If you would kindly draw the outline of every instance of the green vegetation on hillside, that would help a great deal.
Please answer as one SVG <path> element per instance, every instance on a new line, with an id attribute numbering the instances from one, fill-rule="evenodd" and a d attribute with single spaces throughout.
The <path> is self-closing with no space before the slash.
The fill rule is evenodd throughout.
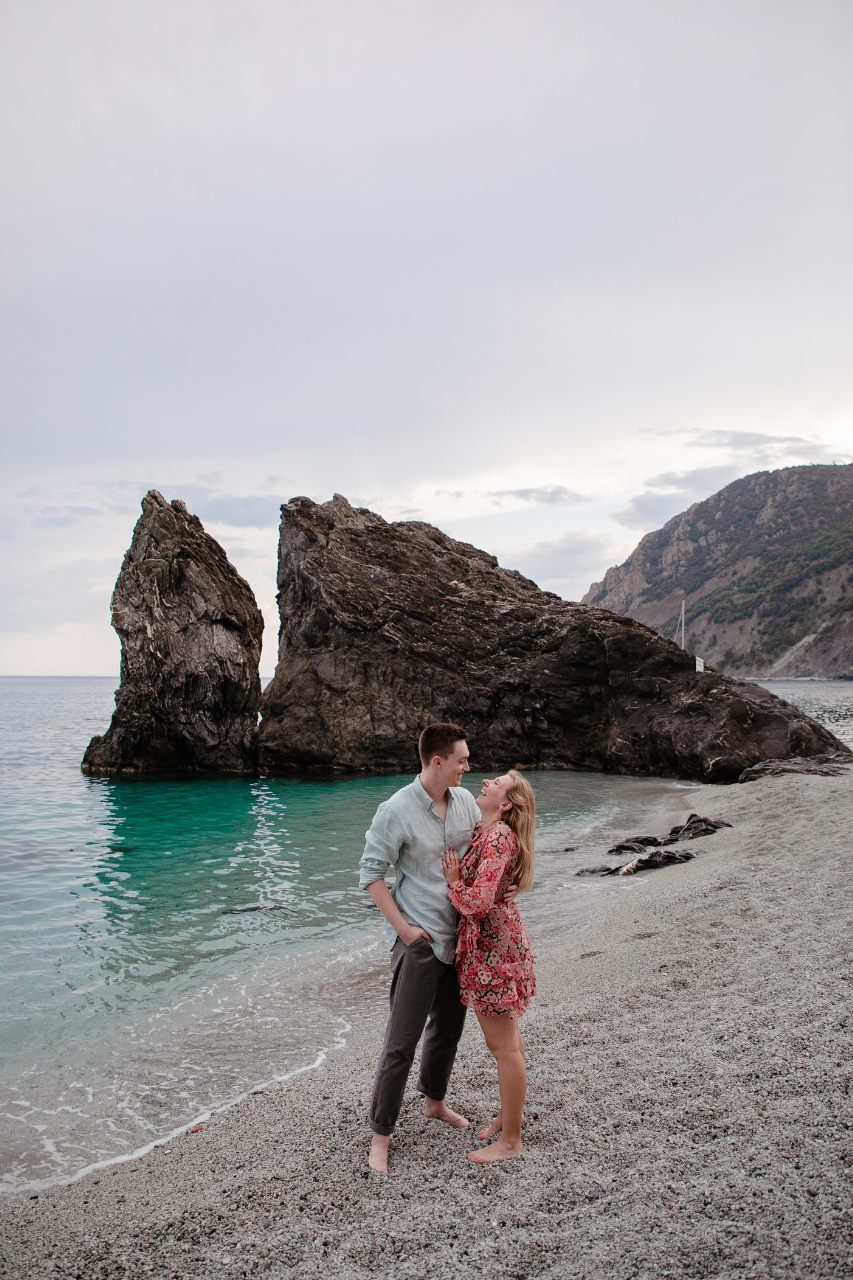
<path id="1" fill-rule="evenodd" d="M 694 546 L 693 554 L 679 576 L 678 585 L 686 596 L 698 591 L 707 580 L 722 568 L 732 567 L 746 556 L 762 553 L 756 546 L 755 522 L 766 501 L 766 495 L 746 488 L 745 481 L 738 481 L 714 497 L 720 499 L 724 493 L 730 500 L 725 503 L 724 523 L 706 510 L 714 498 L 698 505 L 686 531 Z M 670 570 L 664 564 L 664 552 L 671 544 L 672 530 L 667 526 L 663 529 L 647 536 L 654 549 L 647 562 L 646 577 L 649 585 L 643 594 L 646 601 L 662 599 L 672 592 L 674 585 Z M 719 542 L 708 541 L 708 532 L 723 523 L 725 547 L 722 554 Z M 743 485 L 743 492 L 728 493 Z"/>
<path id="2" fill-rule="evenodd" d="M 853 596 L 844 596 L 830 607 L 821 600 L 819 586 L 806 594 L 803 588 L 828 571 L 847 565 L 853 566 L 853 520 L 849 520 L 833 531 L 823 531 L 804 541 L 765 553 L 764 562 L 749 573 L 696 602 L 685 614 L 688 622 L 708 612 L 715 623 L 737 622 L 758 615 L 760 622 L 761 644 L 742 656 L 728 650 L 725 659 L 730 663 L 774 659 L 808 633 L 810 625 L 820 613 L 838 613 L 853 608 Z"/>
<path id="3" fill-rule="evenodd" d="M 676 613 L 664 621 L 654 603 L 695 597 L 685 616 L 688 624 L 702 617 L 706 645 L 716 646 L 715 623 L 731 632 L 731 625 L 748 621 L 753 647 L 744 654 L 728 648 L 722 660 L 725 667 L 768 665 L 804 636 L 853 609 L 853 594 L 839 593 L 839 569 L 853 568 L 853 464 L 801 466 L 753 474 L 738 480 L 669 521 L 664 527 L 644 537 L 625 565 L 609 572 L 594 601 L 609 607 L 626 570 L 643 578 L 643 588 L 629 601 L 618 595 L 620 609 L 643 620 L 656 613 L 654 625 L 672 637 L 678 620 Z M 832 580 L 829 597 L 824 592 L 823 577 L 832 572 Z"/>

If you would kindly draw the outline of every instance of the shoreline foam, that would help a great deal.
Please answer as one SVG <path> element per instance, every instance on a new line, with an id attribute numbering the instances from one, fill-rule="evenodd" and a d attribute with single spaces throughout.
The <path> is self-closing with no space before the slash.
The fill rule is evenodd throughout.
<path id="1" fill-rule="evenodd" d="M 246 949 L 223 950 L 219 960 L 209 955 L 199 969 L 196 942 L 207 947 L 218 913 L 197 933 L 192 919 L 180 950 L 169 950 L 166 981 L 140 985 L 133 974 L 138 951 L 121 927 L 115 939 L 129 967 L 118 986 L 103 990 L 96 963 L 84 976 L 111 1006 L 78 1023 L 73 990 L 54 986 L 55 972 L 44 972 L 44 959 L 56 963 L 55 934 L 23 990 L 6 974 L 10 1017 L 3 1073 L 0 1192 L 31 1190 L 71 1181 L 85 1169 L 134 1154 L 271 1080 L 314 1062 L 317 1052 L 334 1041 L 338 1014 L 354 1025 L 351 1043 L 383 1026 L 386 1007 L 387 947 L 378 912 L 364 893 L 356 908 L 362 924 L 334 926 L 330 937 L 291 941 L 286 937 L 250 935 Z M 528 922 L 538 940 L 540 954 L 563 941 L 566 923 L 572 932 L 600 916 L 610 895 L 607 886 L 579 886 L 572 872 L 592 855 L 563 852 L 564 846 L 608 848 L 623 827 L 667 798 L 676 817 L 703 801 L 696 796 L 710 789 L 670 780 L 607 778 L 541 774 L 536 784 L 547 815 L 540 834 L 539 889 L 528 902 Z M 28 1019 L 21 1042 L 19 1016 L 45 989 L 58 991 L 69 1021 L 58 1021 L 50 1000 Z M 310 877 L 321 857 L 305 870 L 309 886 L 342 885 L 355 879 L 358 853 L 353 850 L 347 875 L 330 881 Z M 8 963 L 12 972 L 26 964 L 11 945 Z M 347 848 L 360 827 L 352 824 L 346 838 L 329 841 Z M 33 885 L 37 886 L 45 861 L 33 859 Z M 132 890 L 148 877 L 134 873 L 124 886 Z M 76 959 L 67 946 L 61 958 L 63 967 Z M 27 904 L 29 920 L 40 918 L 31 898 Z M 225 905 L 225 919 L 244 918 Z M 181 876 L 171 884 L 177 893 L 185 882 Z M 175 984 L 167 976 L 175 960 Z M 149 936 L 141 941 L 151 957 Z"/>
<path id="2" fill-rule="evenodd" d="M 853 896 L 848 867 L 853 785 L 847 777 L 782 777 L 715 791 L 708 814 L 735 824 L 693 844 L 695 860 L 631 878 L 632 890 L 612 902 L 603 921 L 539 963 L 540 995 L 523 1024 L 531 1069 L 525 1158 L 483 1169 L 464 1161 L 473 1137 L 425 1121 L 410 1087 L 386 1179 L 364 1176 L 368 1132 L 363 1119 L 378 1048 L 374 1040 L 348 1051 L 345 1060 L 278 1084 L 132 1162 L 29 1199 L 19 1195 L 0 1204 L 6 1276 L 177 1276 L 364 1277 L 573 1276 L 597 1280 L 647 1276 L 839 1276 L 853 1257 L 851 1051 L 853 1044 Z M 497 1099 L 495 1072 L 475 1024 L 467 1027 L 449 1097 L 477 1125 L 491 1115 Z"/>
<path id="3" fill-rule="evenodd" d="M 239 1105 L 252 1095 L 262 1093 L 297 1076 L 320 1069 L 334 1050 L 346 1047 L 347 1041 L 340 1038 L 335 1044 L 319 1050 L 313 1062 L 255 1085 L 215 1107 L 201 1112 L 162 1136 L 156 1138 L 132 1151 L 93 1162 L 70 1175 L 58 1175 L 54 1177 L 11 1186 L 0 1182 L 0 1196 L 13 1197 L 26 1195 L 32 1199 L 32 1192 L 42 1193 L 73 1185 L 86 1177 L 142 1158 L 158 1147 L 165 1147 L 197 1126 L 202 1126 L 216 1116 L 224 1113 Z M 341 1030 L 341 1037 L 353 1029 L 347 1023 Z"/>

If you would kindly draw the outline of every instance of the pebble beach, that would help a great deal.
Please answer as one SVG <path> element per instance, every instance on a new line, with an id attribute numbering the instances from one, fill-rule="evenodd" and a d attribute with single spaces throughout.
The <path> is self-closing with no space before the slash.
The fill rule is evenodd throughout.
<path id="1" fill-rule="evenodd" d="M 524 1157 L 483 1168 L 464 1160 L 477 1139 L 421 1117 L 421 1099 L 410 1089 L 392 1146 L 388 1177 L 365 1173 L 369 1133 L 364 1119 L 382 1028 L 380 1024 L 316 1069 L 267 1088 L 131 1161 L 96 1169 L 74 1183 L 0 1200 L 3 1277 L 265 1277 L 405 1280 L 423 1277 L 576 1277 L 591 1280 L 637 1277 L 842 1277 L 853 1274 L 853 999 L 853 891 L 849 869 L 853 805 L 853 777 L 833 777 L 789 775 L 705 792 L 704 815 L 733 825 L 693 844 L 694 861 L 640 874 L 599 923 L 550 953 L 538 964 L 539 994 L 523 1023 L 530 1079 Z M 497 1075 L 473 1021 L 465 1032 L 448 1100 L 478 1127 L 495 1113 Z M 688 815 L 664 811 L 657 829 Z"/>

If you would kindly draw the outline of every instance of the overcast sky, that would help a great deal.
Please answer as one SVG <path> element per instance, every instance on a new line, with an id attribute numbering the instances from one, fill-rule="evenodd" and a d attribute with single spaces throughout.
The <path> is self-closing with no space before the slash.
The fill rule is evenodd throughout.
<path id="1" fill-rule="evenodd" d="M 816 0 L 691 4 L 683 0 L 406 0 L 230 0 L 6 0 L 0 15 L 0 213 L 3 568 L 0 673 L 115 674 L 120 646 L 109 625 L 109 596 L 146 489 L 185 499 L 254 587 L 268 623 L 262 672 L 275 664 L 274 577 L 278 504 L 299 493 L 324 501 L 336 491 L 390 519 L 425 518 L 569 598 L 577 598 L 648 531 L 741 474 L 785 465 L 850 460 L 853 453 L 853 165 L 851 161 L 853 6 Z"/>

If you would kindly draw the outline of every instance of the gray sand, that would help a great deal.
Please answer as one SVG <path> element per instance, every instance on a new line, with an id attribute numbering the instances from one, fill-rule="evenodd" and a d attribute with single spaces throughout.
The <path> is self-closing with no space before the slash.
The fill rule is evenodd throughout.
<path id="1" fill-rule="evenodd" d="M 473 1137 L 421 1119 L 419 1098 L 410 1091 L 393 1147 L 390 1176 L 364 1174 L 368 1134 L 363 1119 L 377 1052 L 376 1042 L 345 1052 L 334 1065 L 270 1088 L 150 1154 L 57 1190 L 2 1201 L 4 1276 L 315 1277 L 574 1277 L 713 1276 L 844 1277 L 853 1275 L 853 1110 L 851 1103 L 853 904 L 849 856 L 853 793 L 852 778 L 786 777 L 703 793 L 703 811 L 736 824 L 694 845 L 696 861 L 639 876 L 595 930 L 546 957 L 539 965 L 540 994 L 524 1023 L 530 1078 L 524 1158 L 480 1169 L 463 1159 Z M 473 1023 L 463 1041 L 449 1100 L 479 1125 L 491 1116 L 497 1100 L 496 1074 Z"/>

